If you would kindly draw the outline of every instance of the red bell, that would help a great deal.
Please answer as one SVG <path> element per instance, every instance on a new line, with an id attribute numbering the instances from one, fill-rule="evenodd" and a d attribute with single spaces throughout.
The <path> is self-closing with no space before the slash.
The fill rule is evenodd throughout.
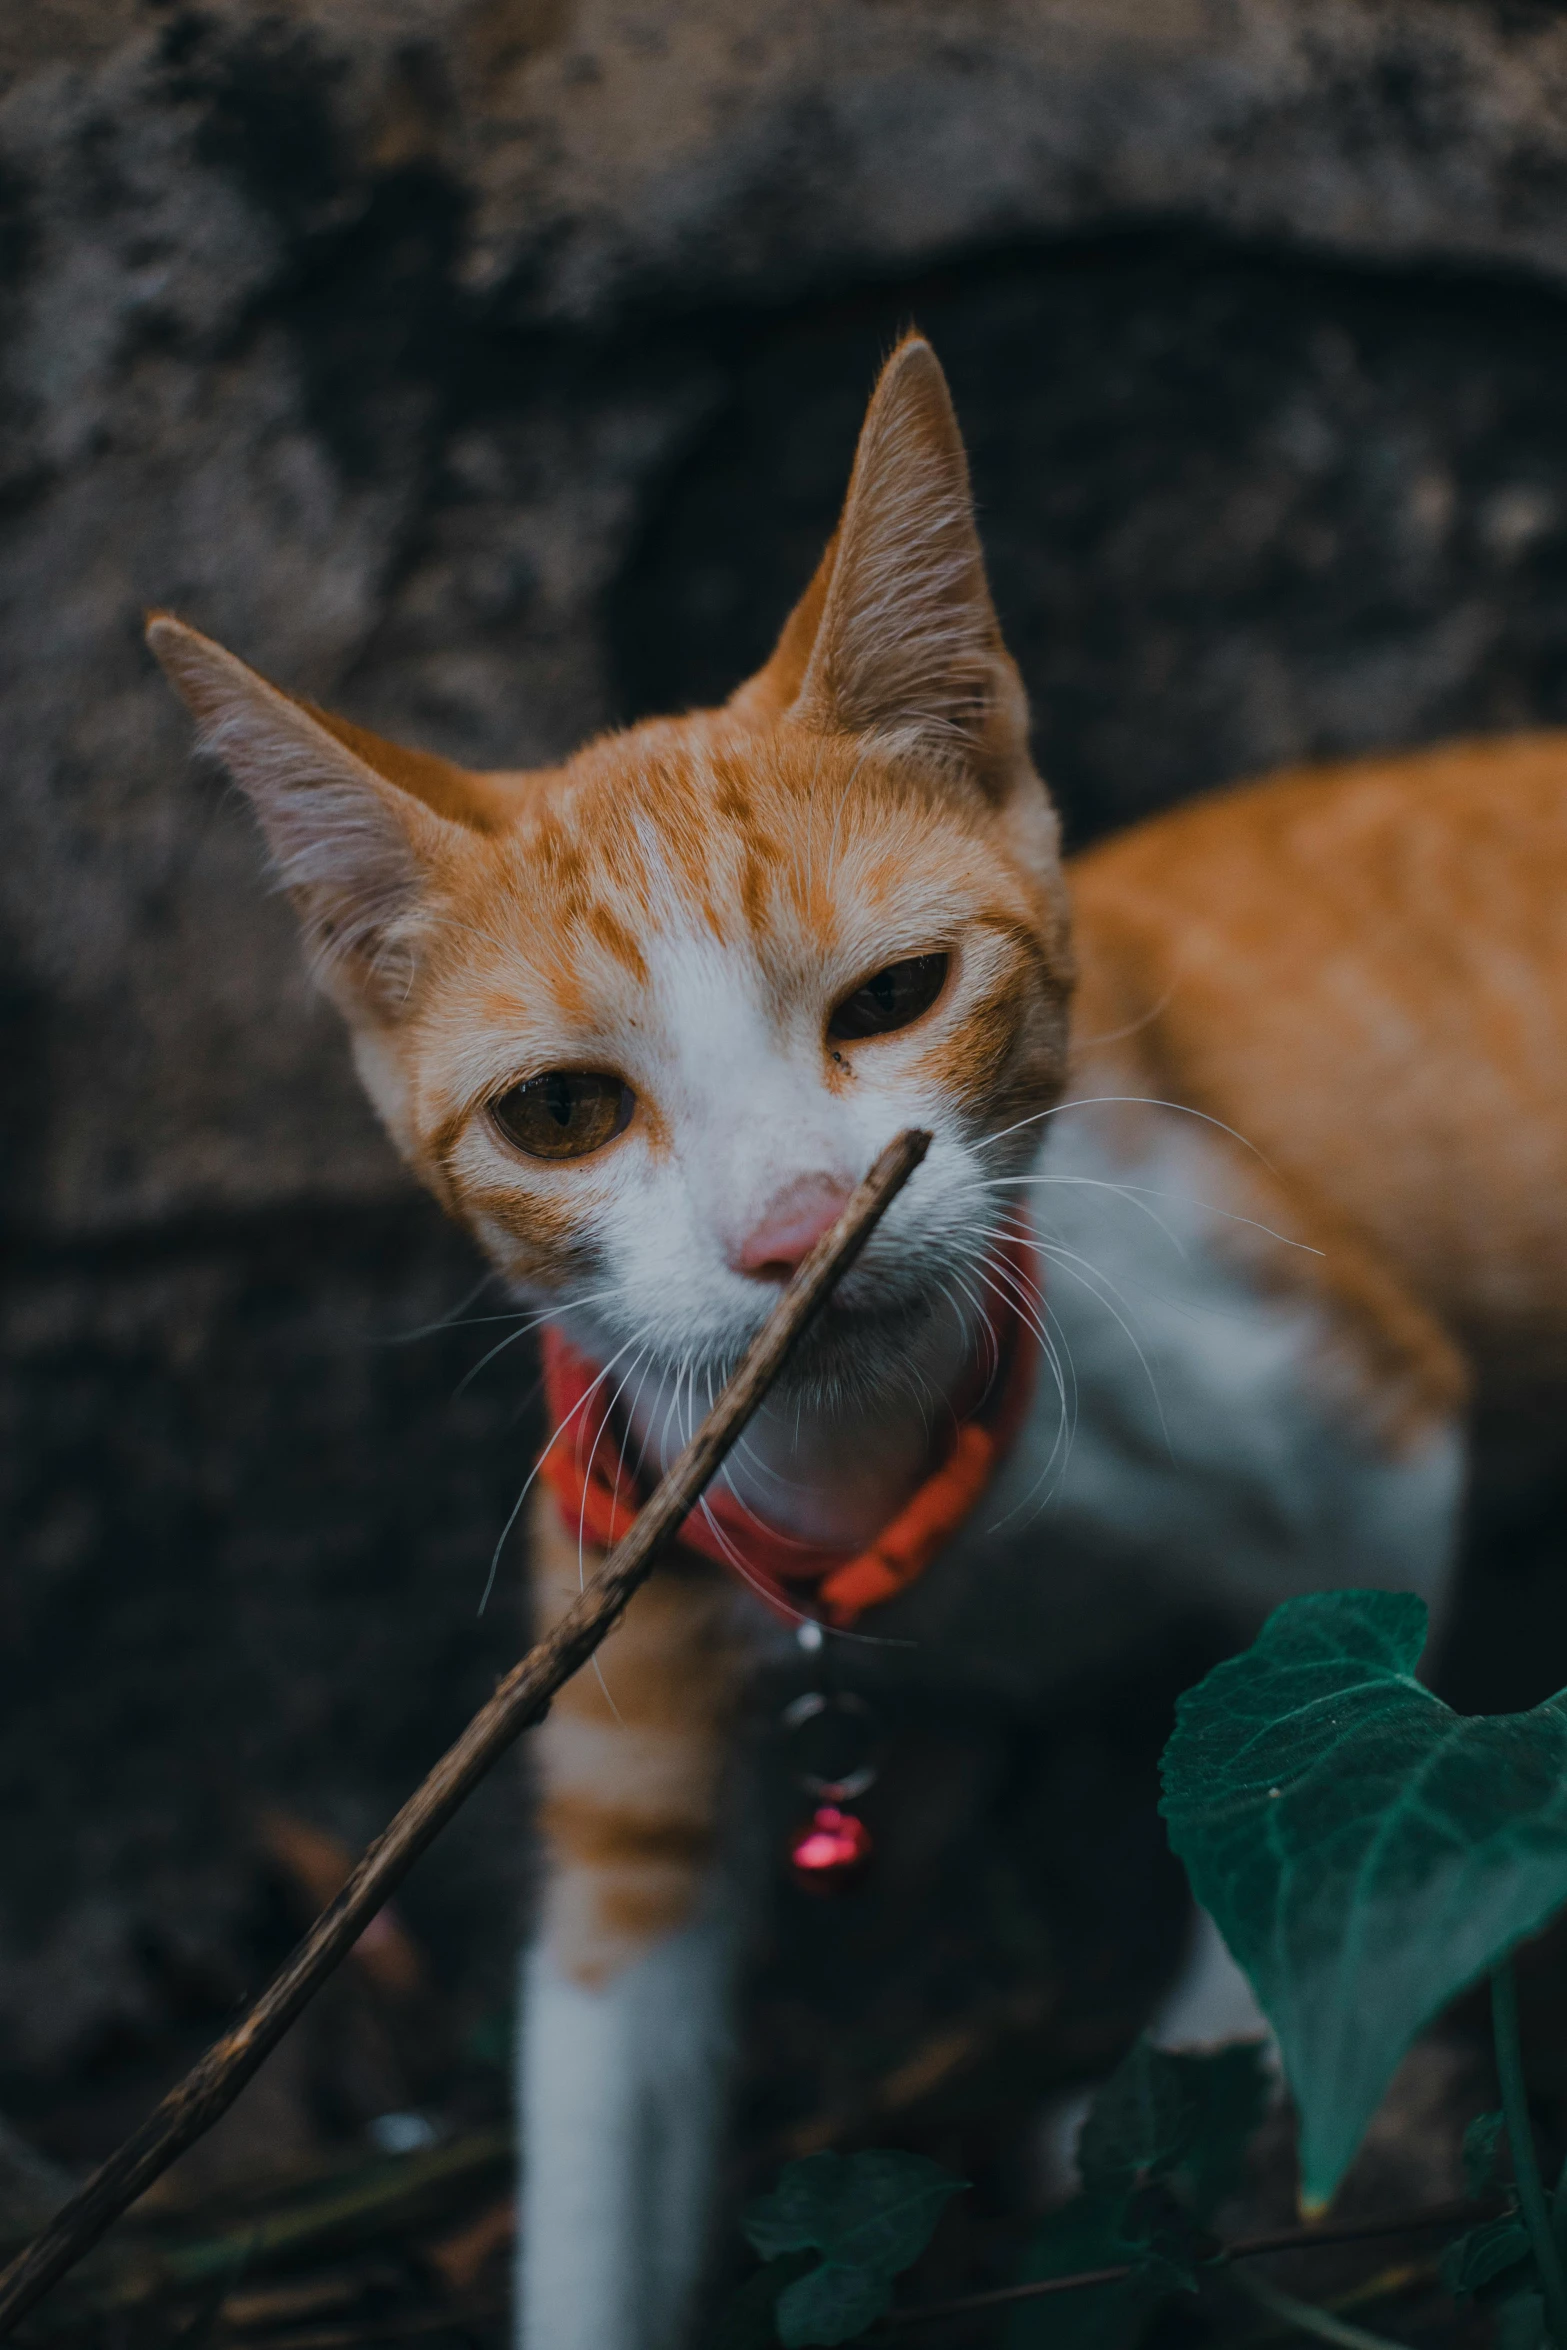
<path id="1" fill-rule="evenodd" d="M 789 1859 L 797 1882 L 808 1891 L 824 1894 L 842 1891 L 858 1880 L 872 1855 L 872 1837 L 859 1817 L 828 1802 L 817 1807 L 810 1821 L 794 1833 L 789 1844 Z"/>

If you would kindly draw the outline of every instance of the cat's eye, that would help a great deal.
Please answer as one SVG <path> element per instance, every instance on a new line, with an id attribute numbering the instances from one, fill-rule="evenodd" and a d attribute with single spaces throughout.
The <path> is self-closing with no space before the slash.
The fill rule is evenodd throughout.
<path id="1" fill-rule="evenodd" d="M 598 1071 L 550 1071 L 512 1087 L 490 1105 L 490 1117 L 506 1139 L 528 1155 L 547 1160 L 575 1159 L 599 1149 L 624 1130 L 634 1107 L 634 1095 L 619 1078 Z"/>
<path id="2" fill-rule="evenodd" d="M 945 982 L 950 958 L 944 953 L 929 953 L 894 962 L 864 981 L 835 1008 L 828 1021 L 827 1036 L 834 1041 L 856 1040 L 893 1032 L 914 1023 L 937 1000 Z"/>

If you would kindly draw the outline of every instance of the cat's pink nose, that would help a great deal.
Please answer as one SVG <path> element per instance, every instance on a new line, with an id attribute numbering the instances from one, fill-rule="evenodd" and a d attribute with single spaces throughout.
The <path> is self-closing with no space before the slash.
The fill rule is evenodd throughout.
<path id="1" fill-rule="evenodd" d="M 736 1269 L 755 1278 L 783 1283 L 789 1279 L 823 1233 L 833 1224 L 851 1195 L 851 1186 L 826 1175 L 801 1179 L 781 1192 L 733 1256 Z"/>

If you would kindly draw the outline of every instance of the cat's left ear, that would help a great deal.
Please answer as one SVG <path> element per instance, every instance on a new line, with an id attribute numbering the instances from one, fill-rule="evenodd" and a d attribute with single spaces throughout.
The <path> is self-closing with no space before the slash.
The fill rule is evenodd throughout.
<path id="1" fill-rule="evenodd" d="M 909 335 L 886 362 L 866 414 L 839 531 L 768 669 L 798 664 L 810 638 L 788 717 L 821 731 L 876 735 L 965 766 L 991 787 L 1005 790 L 1020 769 L 1029 773 L 1026 697 L 1001 635 L 987 584 L 963 445 L 943 373 L 928 342 Z"/>
<path id="2" fill-rule="evenodd" d="M 291 697 L 215 642 L 165 612 L 150 616 L 147 642 L 199 725 L 201 746 L 225 764 L 258 815 L 278 876 L 294 903 L 317 976 L 356 1028 L 393 1023 L 407 1005 L 432 918 L 434 893 L 462 856 L 472 833 L 498 829 L 507 812 L 495 779 L 470 773 L 432 755 L 403 748 Z"/>

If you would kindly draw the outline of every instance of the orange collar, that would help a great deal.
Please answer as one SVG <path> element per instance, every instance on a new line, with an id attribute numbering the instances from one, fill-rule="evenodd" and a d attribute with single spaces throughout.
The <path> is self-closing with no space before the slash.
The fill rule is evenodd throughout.
<path id="1" fill-rule="evenodd" d="M 861 1552 L 810 1543 L 768 1526 L 727 1491 L 710 1492 L 681 1528 L 681 1546 L 730 1568 L 780 1614 L 797 1621 L 807 1597 L 828 1624 L 847 1629 L 866 1611 L 913 1585 L 961 1526 L 983 1494 L 1018 1433 L 1032 1392 L 1038 1347 L 1035 1329 L 1040 1299 L 1033 1249 L 1014 1238 L 1003 1249 L 992 1317 L 999 1366 L 972 1412 L 959 1421 L 946 1455 L 872 1544 Z M 543 1333 L 545 1397 L 554 1432 L 539 1465 L 569 1531 L 605 1548 L 628 1532 L 644 1497 L 639 1480 L 626 1466 L 626 1439 L 617 1432 L 604 1372 L 551 1325 Z"/>

